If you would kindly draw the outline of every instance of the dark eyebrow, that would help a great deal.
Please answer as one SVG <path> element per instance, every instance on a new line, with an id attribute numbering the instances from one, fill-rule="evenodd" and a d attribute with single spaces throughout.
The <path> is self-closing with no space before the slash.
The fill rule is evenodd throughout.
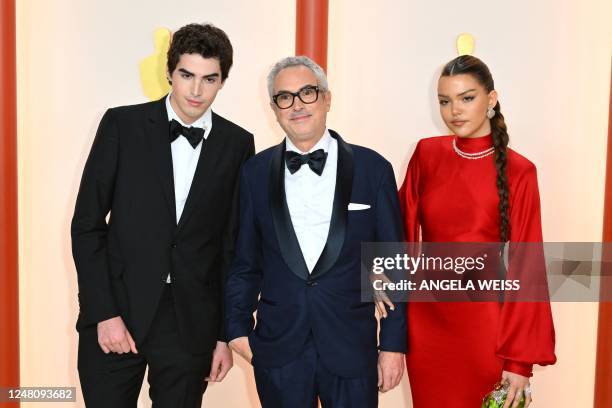
<path id="1" fill-rule="evenodd" d="M 470 89 L 468 90 L 467 90 L 457 95 L 457 96 L 461 96 L 467 93 L 472 91 L 476 91 L 476 89 Z"/>
<path id="2" fill-rule="evenodd" d="M 195 75 L 191 72 L 183 68 L 179 68 L 178 70 L 183 73 L 186 74 L 194 76 Z"/>
<path id="3" fill-rule="evenodd" d="M 296 91 L 297 92 L 299 92 L 307 88 L 313 88 L 318 86 L 316 85 L 308 84 L 306 85 L 305 85 Z M 294 93 L 288 90 L 280 90 L 276 93 L 278 94 L 283 93 Z"/>
<path id="4" fill-rule="evenodd" d="M 202 76 L 205 79 L 212 78 L 216 78 L 220 76 L 219 73 L 213 73 Z M 191 72 L 184 68 L 179 68 L 178 70 L 183 73 L 188 75 L 195 76 L 195 74 Z"/>
<path id="5" fill-rule="evenodd" d="M 468 90 L 467 90 L 458 94 L 457 96 L 461 96 L 467 93 L 472 91 L 476 91 L 476 89 L 470 89 Z M 439 94 L 438 93 L 438 97 L 442 97 L 447 98 L 449 97 L 447 95 Z"/>

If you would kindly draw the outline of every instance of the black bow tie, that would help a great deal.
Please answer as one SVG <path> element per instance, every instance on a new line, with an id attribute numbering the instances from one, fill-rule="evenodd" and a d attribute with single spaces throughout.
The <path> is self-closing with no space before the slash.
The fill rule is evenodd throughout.
<path id="1" fill-rule="evenodd" d="M 175 140 L 180 136 L 184 136 L 189 142 L 194 150 L 203 138 L 205 133 L 204 129 L 196 127 L 186 127 L 182 125 L 176 120 L 172 119 L 170 123 L 170 141 L 171 143 Z"/>
<path id="2" fill-rule="evenodd" d="M 299 170 L 303 164 L 307 164 L 313 172 L 320 176 L 321 176 L 326 162 L 327 154 L 322 148 L 307 154 L 302 154 L 292 151 L 285 151 L 285 162 L 291 174 L 293 174 Z"/>

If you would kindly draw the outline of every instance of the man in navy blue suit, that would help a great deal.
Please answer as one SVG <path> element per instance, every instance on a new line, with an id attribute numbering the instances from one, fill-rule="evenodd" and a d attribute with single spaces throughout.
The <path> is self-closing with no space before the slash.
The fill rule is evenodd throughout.
<path id="1" fill-rule="evenodd" d="M 370 149 L 346 143 L 338 134 L 326 128 L 326 116 L 332 102 L 324 70 L 307 57 L 288 57 L 278 62 L 268 75 L 268 90 L 276 117 L 287 136 L 283 142 L 258 154 L 244 165 L 241 176 L 239 232 L 235 255 L 226 289 L 226 327 L 230 347 L 253 364 L 258 393 L 263 407 L 313 407 L 319 398 L 324 407 L 377 407 L 379 390 L 384 392 L 395 387 L 403 375 L 406 343 L 405 309 L 400 307 L 388 311 L 387 317 L 381 320 L 380 338 L 378 342 L 374 303 L 361 301 L 361 242 L 402 242 L 403 236 L 395 178 L 390 163 Z M 252 316 L 257 310 L 257 326 Z"/>

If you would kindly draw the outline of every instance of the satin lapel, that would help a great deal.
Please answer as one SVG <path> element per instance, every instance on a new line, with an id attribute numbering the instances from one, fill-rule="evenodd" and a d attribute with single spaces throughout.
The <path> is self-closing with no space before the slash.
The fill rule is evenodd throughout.
<path id="1" fill-rule="evenodd" d="M 177 233 L 184 226 L 193 212 L 207 185 L 211 181 L 215 167 L 223 154 L 224 141 L 223 134 L 223 130 L 218 119 L 216 120 L 216 115 L 213 111 L 212 116 L 212 128 L 207 138 L 201 143 L 203 143 L 193 179 L 183 211 L 177 227 Z M 217 180 L 214 182 L 222 183 L 227 181 L 221 180 Z"/>
<path id="2" fill-rule="evenodd" d="M 285 141 L 274 148 L 270 164 L 269 175 L 269 199 L 272 218 L 281 254 L 285 262 L 293 273 L 301 279 L 307 280 L 309 276 L 309 272 L 299 245 L 292 223 L 286 200 L 284 184 L 285 176 L 285 165 L 283 157 L 285 150 Z"/>
<path id="3" fill-rule="evenodd" d="M 153 159 L 153 164 L 158 174 L 162 189 L 167 202 L 171 217 L 176 221 L 176 211 L 173 176 L 172 156 L 169 135 L 169 124 L 168 117 L 165 105 L 165 96 L 154 104 L 147 125 L 147 133 Z"/>
<path id="4" fill-rule="evenodd" d="M 330 130 L 330 135 L 337 140 L 338 148 L 338 158 L 335 191 L 334 196 L 332 214 L 327 241 L 321 254 L 309 278 L 314 279 L 319 277 L 331 269 L 336 262 L 344 245 L 348 215 L 348 207 L 350 200 L 352 190 L 353 174 L 353 156 L 351 147 L 335 132 Z"/>

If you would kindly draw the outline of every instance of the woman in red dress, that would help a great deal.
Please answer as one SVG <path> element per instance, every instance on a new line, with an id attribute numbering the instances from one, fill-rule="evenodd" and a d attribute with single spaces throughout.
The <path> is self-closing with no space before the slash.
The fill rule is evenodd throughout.
<path id="1" fill-rule="evenodd" d="M 483 62 L 473 56 L 461 56 L 449 62 L 444 68 L 438 83 L 438 94 L 441 116 L 453 135 L 421 139 L 410 161 L 400 195 L 406 233 L 408 242 L 542 242 L 539 196 L 535 166 L 528 160 L 508 147 L 508 134 L 490 71 Z M 479 408 L 483 398 L 497 382 L 506 382 L 511 386 L 505 407 L 516 406 L 524 393 L 527 407 L 531 401 L 529 383 L 533 364 L 546 365 L 554 363 L 554 330 L 549 302 L 525 302 L 423 303 L 413 302 L 408 304 L 408 351 L 406 358 L 413 399 L 414 408 L 444 407 Z"/>

